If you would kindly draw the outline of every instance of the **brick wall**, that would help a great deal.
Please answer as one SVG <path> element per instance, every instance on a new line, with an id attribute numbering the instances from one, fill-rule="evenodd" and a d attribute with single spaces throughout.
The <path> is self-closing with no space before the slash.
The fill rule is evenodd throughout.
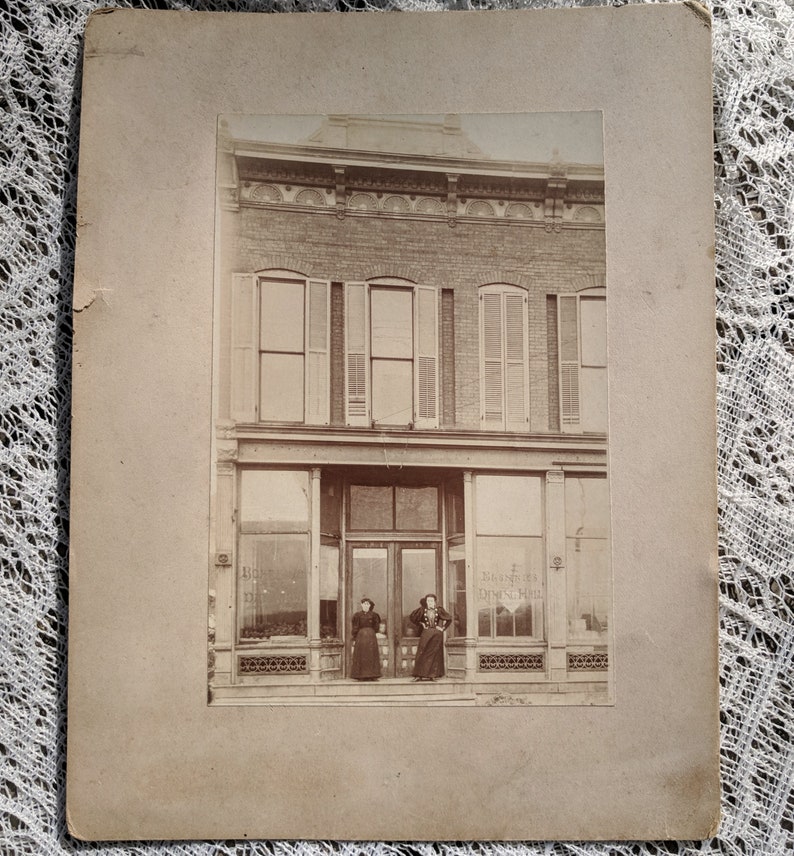
<path id="1" fill-rule="evenodd" d="M 270 268 L 286 268 L 339 282 L 369 279 L 378 276 L 398 276 L 454 292 L 454 428 L 477 430 L 480 423 L 478 286 L 493 282 L 508 282 L 529 288 L 530 430 L 545 431 L 555 427 L 553 414 L 550 421 L 550 379 L 555 367 L 550 366 L 546 295 L 574 291 L 582 277 L 605 270 L 605 245 L 603 229 L 563 229 L 560 233 L 508 221 L 497 223 L 461 223 L 452 228 L 443 219 L 437 222 L 383 217 L 347 217 L 341 221 L 331 212 L 301 212 L 243 207 L 235 217 L 239 225 L 224 267 L 231 271 L 255 271 Z M 442 396 L 440 412 L 446 426 L 450 418 L 449 381 L 440 365 Z M 332 300 L 332 326 L 338 329 L 343 320 L 342 305 L 338 298 Z M 344 365 L 332 357 L 332 387 L 336 388 Z M 440 311 L 440 342 L 448 334 Z M 332 409 L 332 420 L 338 424 L 340 411 Z"/>

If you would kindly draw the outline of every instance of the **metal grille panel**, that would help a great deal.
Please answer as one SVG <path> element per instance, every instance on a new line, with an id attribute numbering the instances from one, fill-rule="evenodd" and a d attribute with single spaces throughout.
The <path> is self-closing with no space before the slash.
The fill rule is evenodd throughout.
<path id="1" fill-rule="evenodd" d="M 567 665 L 568 671 L 595 671 L 606 670 L 609 664 L 607 653 L 568 653 L 567 658 Z"/>
<path id="2" fill-rule="evenodd" d="M 540 653 L 529 654 L 515 653 L 507 653 L 503 654 L 480 654 L 478 659 L 479 671 L 544 671 L 544 655 Z"/>
<path id="3" fill-rule="evenodd" d="M 281 656 L 247 656 L 239 658 L 239 674 L 307 674 L 307 656 Z"/>

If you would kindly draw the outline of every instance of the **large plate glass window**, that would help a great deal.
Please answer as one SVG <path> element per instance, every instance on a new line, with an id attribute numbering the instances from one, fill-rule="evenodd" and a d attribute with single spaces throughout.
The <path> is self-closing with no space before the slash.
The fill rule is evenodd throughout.
<path id="1" fill-rule="evenodd" d="M 478 634 L 480 638 L 521 637 L 540 639 L 544 638 L 544 558 L 542 484 L 540 477 L 515 475 L 477 475 L 475 479 L 476 561 L 476 583 L 478 618 Z"/>
<path id="2" fill-rule="evenodd" d="M 238 637 L 239 642 L 288 637 L 306 638 L 307 634 L 307 573 L 309 561 L 309 474 L 304 471 L 262 470 L 242 470 L 240 477 L 239 500 L 240 530 L 237 570 L 237 603 Z"/>
<path id="3" fill-rule="evenodd" d="M 609 538 L 609 510 L 608 483 L 606 477 L 568 475 L 565 480 L 566 533 L 568 638 L 570 643 L 585 644 L 606 644 L 610 613 Z"/>

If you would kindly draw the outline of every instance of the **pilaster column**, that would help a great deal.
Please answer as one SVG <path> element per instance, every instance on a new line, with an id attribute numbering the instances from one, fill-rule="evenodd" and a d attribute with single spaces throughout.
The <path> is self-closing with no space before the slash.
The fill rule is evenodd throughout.
<path id="1" fill-rule="evenodd" d="M 546 475 L 546 527 L 548 625 L 551 679 L 563 681 L 567 679 L 566 649 L 567 639 L 566 564 L 564 475 L 563 470 L 549 470 Z"/>
<path id="2" fill-rule="evenodd" d="M 214 617 L 215 621 L 215 684 L 230 684 L 232 670 L 231 649 L 233 640 L 234 596 L 233 566 L 234 544 L 234 464 L 229 461 L 222 461 L 217 464 L 216 474 L 214 579 L 215 601 Z"/>
<path id="3" fill-rule="evenodd" d="M 463 475 L 464 495 L 464 527 L 465 533 L 464 546 L 466 601 L 466 627 L 465 650 L 466 657 L 465 674 L 466 680 L 473 680 L 476 675 L 477 610 L 474 565 L 474 549 L 475 527 L 473 480 L 472 471 L 465 471 Z"/>
<path id="4" fill-rule="evenodd" d="M 320 650 L 321 640 L 320 617 L 320 488 L 321 470 L 313 467 L 311 474 L 310 500 L 311 504 L 310 525 L 310 562 L 308 592 L 309 596 L 308 611 L 308 630 L 310 650 L 310 661 L 309 666 L 312 679 L 320 681 Z"/>

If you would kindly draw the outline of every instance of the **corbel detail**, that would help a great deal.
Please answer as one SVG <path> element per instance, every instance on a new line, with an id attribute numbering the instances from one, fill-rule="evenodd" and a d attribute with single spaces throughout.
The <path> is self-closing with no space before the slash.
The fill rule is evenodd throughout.
<path id="1" fill-rule="evenodd" d="M 453 228 L 456 224 L 457 218 L 457 207 L 458 203 L 457 196 L 457 190 L 459 175 L 447 173 L 447 213 L 448 225 Z"/>
<path id="2" fill-rule="evenodd" d="M 346 187 L 345 166 L 334 166 L 335 184 L 335 193 L 336 215 L 338 219 L 344 219 L 346 206 Z"/>
<path id="3" fill-rule="evenodd" d="M 563 171 L 554 171 L 547 181 L 544 210 L 545 228 L 547 232 L 561 232 L 564 199 L 567 188 L 567 178 Z"/>

